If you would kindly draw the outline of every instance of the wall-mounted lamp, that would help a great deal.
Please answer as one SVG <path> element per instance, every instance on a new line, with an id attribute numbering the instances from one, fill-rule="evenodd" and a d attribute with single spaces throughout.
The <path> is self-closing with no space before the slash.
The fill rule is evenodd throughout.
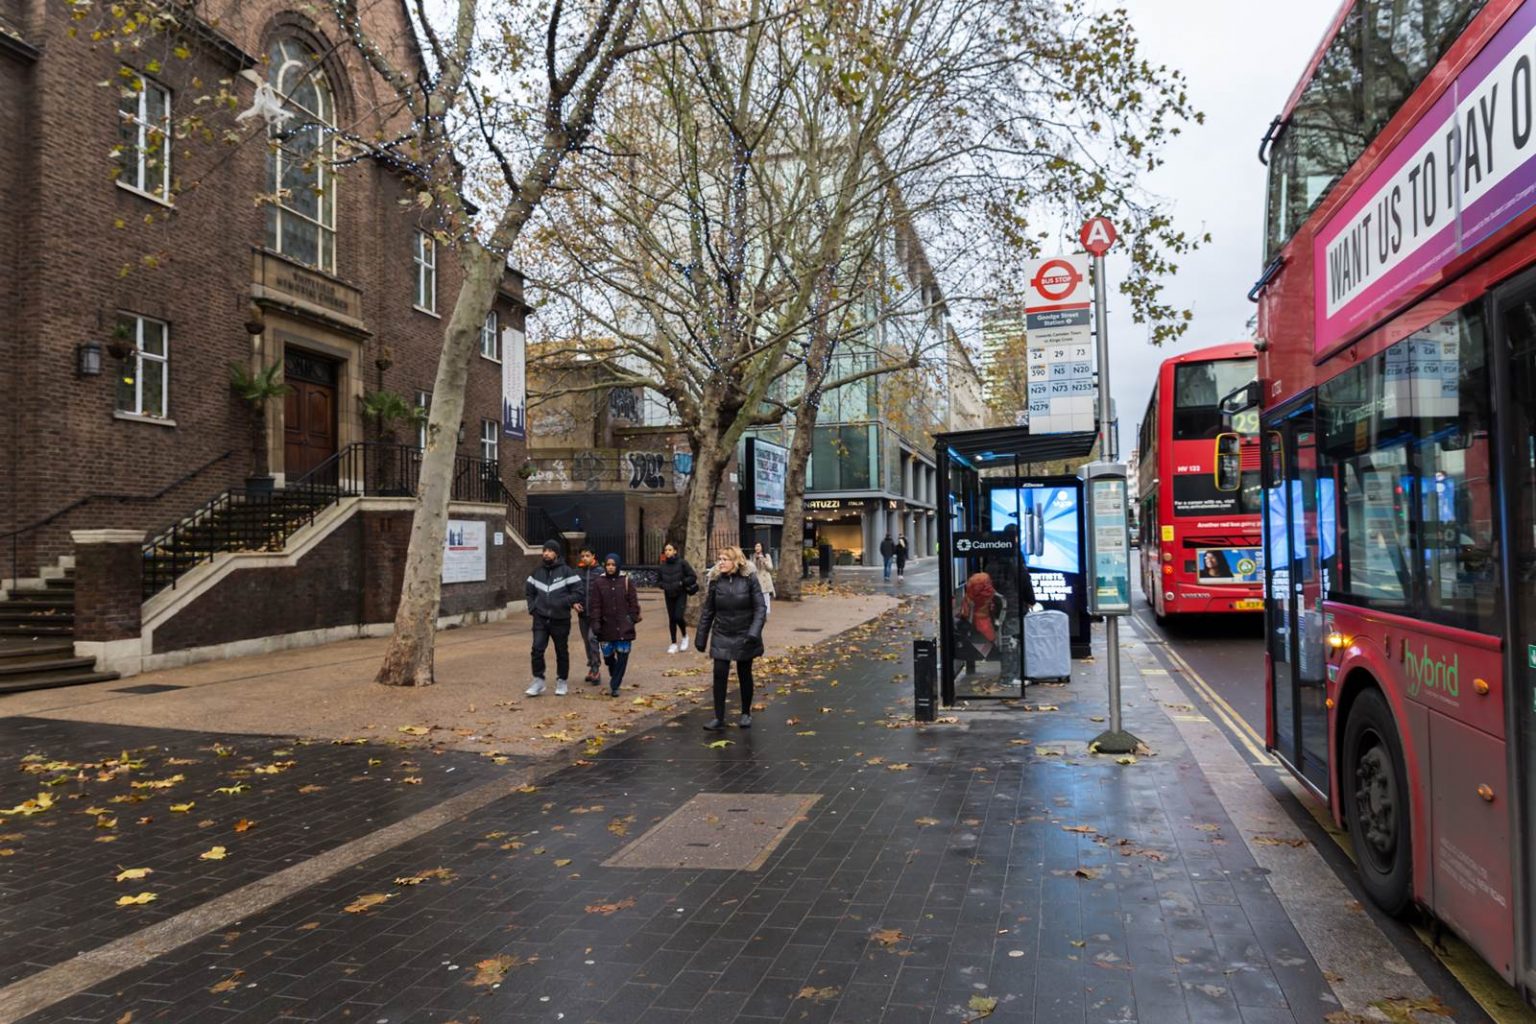
<path id="1" fill-rule="evenodd" d="M 461 420 L 458 429 L 457 438 L 458 442 L 462 444 L 465 440 L 466 428 L 466 424 L 464 420 Z"/>
<path id="2" fill-rule="evenodd" d="M 91 377 L 100 375 L 102 371 L 102 347 L 100 343 L 95 341 L 88 341 L 77 346 L 77 374 L 82 377 Z"/>

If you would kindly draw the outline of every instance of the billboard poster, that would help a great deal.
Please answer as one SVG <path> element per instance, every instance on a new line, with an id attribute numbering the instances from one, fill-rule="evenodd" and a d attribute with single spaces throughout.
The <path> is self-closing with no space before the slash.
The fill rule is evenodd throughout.
<path id="1" fill-rule="evenodd" d="M 1128 614 L 1131 608 L 1129 552 L 1126 505 L 1126 482 L 1123 476 L 1107 475 L 1089 479 L 1089 537 L 1091 542 L 1093 570 L 1093 587 L 1089 595 L 1089 610 L 1096 614 Z"/>
<path id="2" fill-rule="evenodd" d="M 782 514 L 785 506 L 785 482 L 787 467 L 787 449 L 765 441 L 760 438 L 750 438 L 753 506 L 757 514 Z"/>
<path id="3" fill-rule="evenodd" d="M 477 520 L 449 520 L 447 524 L 442 574 L 443 584 L 485 581 L 486 577 L 486 522 Z"/>
<path id="4" fill-rule="evenodd" d="M 1068 613 L 1073 643 L 1087 641 L 1086 596 L 1082 559 L 1083 547 L 1082 482 L 1074 477 L 1047 477 L 1000 482 L 986 491 L 983 523 L 990 534 L 1014 537 L 1038 604 Z"/>
<path id="5" fill-rule="evenodd" d="M 1203 547 L 1196 549 L 1197 577 L 1200 581 L 1213 584 L 1232 583 L 1259 583 L 1263 569 L 1263 552 L 1258 548 Z"/>
<path id="6" fill-rule="evenodd" d="M 502 342 L 502 432 L 505 437 L 526 440 L 527 436 L 526 359 L 525 336 L 523 332 L 509 328 L 503 331 Z"/>

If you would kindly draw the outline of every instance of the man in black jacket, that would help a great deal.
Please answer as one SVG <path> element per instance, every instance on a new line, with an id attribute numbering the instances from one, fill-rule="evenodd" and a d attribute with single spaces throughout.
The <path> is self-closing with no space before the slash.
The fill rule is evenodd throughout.
<path id="1" fill-rule="evenodd" d="M 578 612 L 578 626 L 586 656 L 588 667 L 586 683 L 595 685 L 601 681 L 600 671 L 602 663 L 599 640 L 592 627 L 590 619 L 592 604 L 591 600 L 593 584 L 604 575 L 604 566 L 598 562 L 594 552 L 589 548 L 582 548 L 578 554 L 577 569 L 582 578 L 583 587 L 586 597 L 585 608 Z"/>
<path id="2" fill-rule="evenodd" d="M 557 675 L 555 692 L 557 696 L 566 696 L 569 665 L 568 639 L 571 627 L 571 611 L 584 611 L 585 589 L 583 578 L 563 562 L 560 541 L 550 540 L 543 545 L 542 562 L 527 579 L 525 593 L 528 609 L 533 618 L 533 639 L 531 655 L 533 680 L 525 692 L 529 696 L 538 696 L 545 692 L 545 652 L 550 640 L 554 641 Z"/>
<path id="3" fill-rule="evenodd" d="M 888 532 L 878 548 L 883 560 L 883 579 L 890 580 L 892 565 L 896 550 L 895 542 Z"/>

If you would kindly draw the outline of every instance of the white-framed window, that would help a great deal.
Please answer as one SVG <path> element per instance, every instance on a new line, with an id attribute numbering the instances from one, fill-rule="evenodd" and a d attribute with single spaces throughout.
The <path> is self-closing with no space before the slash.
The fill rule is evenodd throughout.
<path id="1" fill-rule="evenodd" d="M 171 93 L 166 87 L 130 69 L 124 68 L 122 73 L 123 85 L 119 101 L 120 141 L 117 150 L 119 169 L 117 180 L 122 186 L 166 202 L 171 200 Z"/>
<path id="2" fill-rule="evenodd" d="M 413 251 L 415 274 L 415 284 L 413 305 L 418 309 L 431 313 L 436 313 L 436 264 L 435 241 L 432 236 L 423 231 L 415 231 Z"/>
<path id="3" fill-rule="evenodd" d="M 500 422 L 491 420 L 483 420 L 482 425 L 480 443 L 481 458 L 488 463 L 497 463 L 499 458 L 498 452 L 500 429 Z"/>
<path id="4" fill-rule="evenodd" d="M 120 314 L 117 323 L 117 335 L 125 342 L 133 344 L 135 350 L 124 358 L 119 368 L 116 392 L 116 410 L 125 414 L 163 419 L 168 418 L 168 325 L 163 322 L 134 314 Z"/>
<path id="5" fill-rule="evenodd" d="M 267 186 L 272 198 L 267 208 L 266 246 L 297 262 L 329 272 L 335 269 L 335 182 L 333 173 L 335 108 L 334 96 L 314 50 L 295 37 L 277 39 L 269 55 L 268 80 L 291 116 L 281 125 L 274 124 L 270 131 Z"/>
<path id="6" fill-rule="evenodd" d="M 493 309 L 489 312 L 482 326 L 481 339 L 481 355 L 485 358 L 499 363 L 501 358 L 499 332 L 499 320 L 497 312 Z"/>
<path id="7" fill-rule="evenodd" d="M 430 413 L 431 399 L 431 392 L 417 391 L 415 395 L 415 404 L 417 408 L 423 410 L 423 414 L 420 418 L 417 427 L 417 447 L 424 451 L 426 444 L 428 427 L 427 418 Z"/>

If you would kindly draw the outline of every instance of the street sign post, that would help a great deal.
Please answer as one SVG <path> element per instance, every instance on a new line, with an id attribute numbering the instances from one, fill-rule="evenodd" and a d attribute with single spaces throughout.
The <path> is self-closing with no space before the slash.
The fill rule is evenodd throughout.
<path id="1" fill-rule="evenodd" d="M 1095 217 L 1084 223 L 1079 234 L 1080 242 L 1093 256 L 1092 270 L 1099 379 L 1098 384 L 1099 459 L 1109 459 L 1112 413 L 1107 328 L 1105 255 L 1118 237 L 1113 225 L 1107 218 Z M 1101 602 L 1101 611 L 1104 615 L 1108 680 L 1109 728 L 1092 742 L 1090 749 L 1101 753 L 1130 754 L 1140 745 L 1139 739 L 1122 728 L 1119 615 L 1129 612 L 1128 579 L 1124 605 L 1111 601 Z M 1120 506 L 1119 537 L 1125 537 L 1124 508 L 1125 467 L 1117 466 L 1094 471 L 1090 476 L 1103 478 L 1106 513 L 1114 503 L 1110 480 L 1117 476 Z M 1088 486 L 1092 495 L 1095 482 L 1091 479 Z M 1089 571 L 1097 575 L 1098 566 L 1091 566 Z M 1128 557 L 1128 539 L 1124 549 Z"/>

